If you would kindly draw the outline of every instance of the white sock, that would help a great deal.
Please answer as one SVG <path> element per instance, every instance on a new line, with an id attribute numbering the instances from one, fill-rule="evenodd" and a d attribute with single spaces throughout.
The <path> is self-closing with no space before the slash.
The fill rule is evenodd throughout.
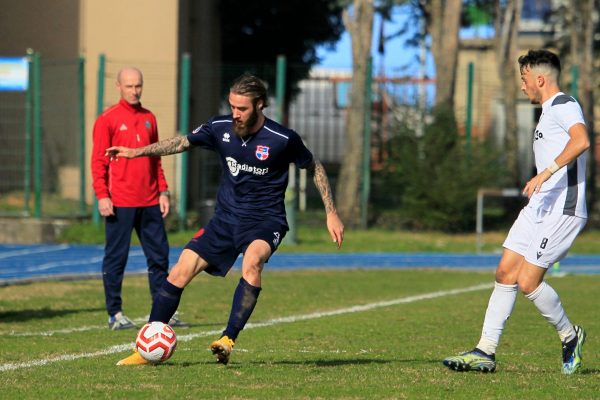
<path id="1" fill-rule="evenodd" d="M 555 327 L 562 342 L 568 341 L 576 337 L 575 331 L 564 310 L 557 292 L 549 285 L 544 280 L 535 290 L 526 296 L 528 298 L 532 301 L 546 320 Z"/>
<path id="2" fill-rule="evenodd" d="M 494 289 L 490 297 L 484 321 L 481 338 L 477 346 L 481 350 L 490 355 L 495 354 L 496 350 L 506 322 L 510 316 L 515 305 L 518 289 L 518 285 L 507 285 L 496 282 Z"/>

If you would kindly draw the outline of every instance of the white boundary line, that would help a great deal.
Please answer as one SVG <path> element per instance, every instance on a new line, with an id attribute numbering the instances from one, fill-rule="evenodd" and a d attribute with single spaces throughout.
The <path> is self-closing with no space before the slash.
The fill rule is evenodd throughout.
<path id="1" fill-rule="evenodd" d="M 446 290 L 399 298 L 387 301 L 377 302 L 363 305 L 359 305 L 335 310 L 277 318 L 257 323 L 250 323 L 246 325 L 245 330 L 266 327 L 286 323 L 291 323 L 351 313 L 368 311 L 373 309 L 401 304 L 412 303 L 418 301 L 437 298 L 459 294 L 488 289 L 493 287 L 494 283 L 486 283 L 459 289 Z M 131 350 L 134 345 L 133 342 L 112 346 L 105 349 L 89 353 L 67 354 L 56 357 L 36 360 L 20 363 L 9 363 L 0 365 L 0 372 L 36 367 L 64 361 L 71 361 L 79 359 L 110 355 Z M 186 342 L 196 338 L 221 334 L 222 330 L 213 330 L 178 336 L 178 341 Z"/>
<path id="2" fill-rule="evenodd" d="M 27 248 L 19 250 L 11 250 L 1 253 L 0 254 L 0 259 L 3 259 L 18 256 L 52 252 L 64 250 L 69 248 L 69 245 L 59 245 L 57 246 L 43 246 L 35 249 Z"/>
<path id="3" fill-rule="evenodd" d="M 12 268 L 5 268 L 2 270 L 3 274 L 11 274 L 25 271 L 31 273 L 58 268 L 73 266 L 81 266 L 91 264 L 97 264 L 101 269 L 101 265 L 104 255 L 99 255 L 97 256 L 93 256 L 89 258 L 79 258 L 74 260 L 58 261 L 52 261 L 28 267 L 24 269 L 20 266 Z M 143 251 L 139 250 L 133 250 L 128 253 L 129 261 L 133 257 L 144 256 Z"/>
<path id="4" fill-rule="evenodd" d="M 0 332 L 0 336 L 25 337 L 37 336 L 46 337 L 52 336 L 56 334 L 68 334 L 76 332 L 82 332 L 96 330 L 102 330 L 107 329 L 107 325 L 91 325 L 89 326 L 83 326 L 75 328 L 71 328 L 59 329 L 55 330 L 31 332 L 32 331 L 18 332 L 13 331 L 7 332 Z M 133 319 L 133 323 L 138 323 L 145 324 L 148 320 L 149 315 L 145 315 L 147 316 L 143 318 L 137 318 Z"/>
<path id="5" fill-rule="evenodd" d="M 54 330 L 47 331 L 31 332 L 16 332 L 12 331 L 4 333 L 4 332 L 0 333 L 0 336 L 25 337 L 39 336 L 46 337 L 52 336 L 56 334 L 68 334 L 77 332 L 81 332 L 93 330 L 99 330 L 103 328 L 106 329 L 107 325 L 100 326 L 99 324 L 94 326 L 83 326 L 75 328 L 70 328 Z"/>

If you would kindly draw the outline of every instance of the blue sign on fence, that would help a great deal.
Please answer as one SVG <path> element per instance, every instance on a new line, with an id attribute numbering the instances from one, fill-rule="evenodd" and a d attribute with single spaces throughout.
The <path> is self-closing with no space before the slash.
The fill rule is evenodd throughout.
<path id="1" fill-rule="evenodd" d="M 26 57 L 0 57 L 0 91 L 26 91 L 28 87 L 28 61 Z"/>

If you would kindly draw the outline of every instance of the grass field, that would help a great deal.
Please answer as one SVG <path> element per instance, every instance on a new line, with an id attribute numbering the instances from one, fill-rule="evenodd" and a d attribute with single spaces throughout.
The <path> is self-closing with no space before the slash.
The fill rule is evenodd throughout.
<path id="1" fill-rule="evenodd" d="M 201 274 L 185 290 L 179 311 L 191 327 L 177 329 L 180 342 L 172 359 L 158 366 L 115 367 L 115 363 L 130 352 L 136 331 L 111 332 L 107 329 L 101 280 L 37 283 L 0 287 L 0 398 L 14 399 L 171 398 L 178 399 L 241 398 L 452 399 L 492 398 L 513 399 L 598 399 L 600 361 L 598 357 L 600 324 L 597 301 L 600 276 L 570 276 L 548 279 L 559 293 L 571 320 L 583 325 L 588 332 L 582 373 L 572 376 L 561 375 L 560 343 L 554 329 L 547 324 L 528 300 L 520 296 L 499 348 L 496 374 L 457 373 L 445 369 L 440 362 L 443 357 L 472 348 L 478 339 L 493 278 L 492 274 L 433 270 L 362 270 L 264 272 L 261 298 L 248 326 L 239 337 L 228 366 L 216 365 L 207 347 L 225 325 L 239 271 L 232 271 L 225 280 Z M 126 314 L 142 323 L 150 308 L 147 281 L 143 276 L 126 276 L 123 293 Z"/>

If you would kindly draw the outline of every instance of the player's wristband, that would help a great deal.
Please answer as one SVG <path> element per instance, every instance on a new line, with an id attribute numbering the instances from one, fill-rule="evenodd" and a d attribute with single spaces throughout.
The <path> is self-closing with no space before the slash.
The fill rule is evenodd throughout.
<path id="1" fill-rule="evenodd" d="M 161 194 L 159 195 L 164 196 L 170 197 L 170 193 L 167 189 L 167 191 L 163 191 L 159 193 Z"/>
<path id="2" fill-rule="evenodd" d="M 557 161 L 553 161 L 547 168 L 550 172 L 552 175 L 560 169 L 559 165 L 555 162 Z"/>

